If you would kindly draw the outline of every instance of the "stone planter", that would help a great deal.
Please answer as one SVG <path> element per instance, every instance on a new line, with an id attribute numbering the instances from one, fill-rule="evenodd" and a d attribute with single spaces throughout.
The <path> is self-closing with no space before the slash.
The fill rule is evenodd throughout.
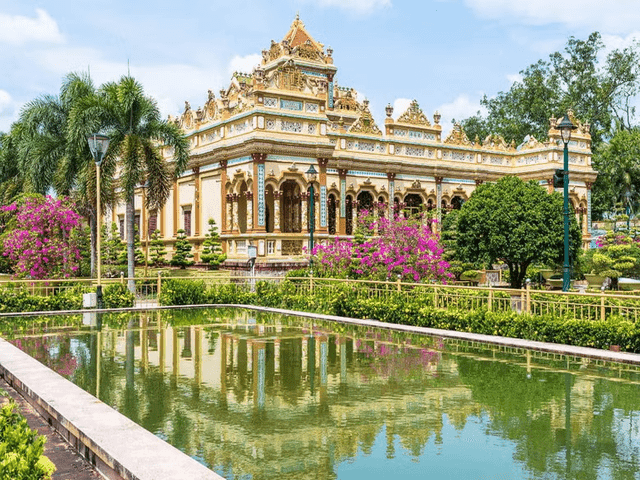
<path id="1" fill-rule="evenodd" d="M 597 274 L 585 274 L 585 279 L 588 281 L 589 287 L 593 287 L 600 288 L 607 277 Z"/>

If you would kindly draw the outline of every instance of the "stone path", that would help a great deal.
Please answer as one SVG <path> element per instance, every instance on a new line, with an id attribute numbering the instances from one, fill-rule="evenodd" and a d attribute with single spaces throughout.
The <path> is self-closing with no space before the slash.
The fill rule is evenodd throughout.
<path id="1" fill-rule="evenodd" d="M 5 391 L 16 403 L 20 412 L 27 420 L 30 427 L 47 438 L 44 450 L 44 454 L 56 465 L 57 469 L 51 480 L 94 480 L 104 478 L 77 451 L 66 442 L 60 434 L 47 424 L 31 405 L 0 377 L 0 389 Z M 0 396 L 0 406 L 9 402 L 9 398 L 5 396 Z"/>

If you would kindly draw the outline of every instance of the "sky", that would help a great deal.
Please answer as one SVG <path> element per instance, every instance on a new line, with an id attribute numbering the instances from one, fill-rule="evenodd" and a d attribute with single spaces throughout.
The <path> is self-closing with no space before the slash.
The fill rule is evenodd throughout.
<path id="1" fill-rule="evenodd" d="M 64 76 L 70 72 L 89 72 L 96 85 L 117 80 L 128 71 L 143 84 L 146 93 L 156 99 L 163 116 L 181 114 L 186 99 L 194 109 L 206 102 L 208 89 L 217 92 L 228 85 L 233 71 L 249 72 L 259 63 L 261 50 L 284 37 L 297 13 L 315 40 L 333 48 L 339 86 L 356 88 L 360 99 L 367 98 L 377 123 L 383 125 L 385 105 L 392 103 L 396 119 L 414 98 L 430 118 L 437 109 L 442 115 L 443 130 L 449 131 L 453 119 L 461 120 L 478 112 L 483 95 L 491 97 L 509 88 L 527 66 L 563 48 L 570 36 L 585 40 L 592 31 L 599 31 L 609 49 L 627 46 L 640 36 L 640 0 L 319 0 L 195 0 L 180 2 L 166 0 L 146 1 L 0 0 L 0 131 L 7 132 L 27 101 L 45 95 L 57 95 Z"/>

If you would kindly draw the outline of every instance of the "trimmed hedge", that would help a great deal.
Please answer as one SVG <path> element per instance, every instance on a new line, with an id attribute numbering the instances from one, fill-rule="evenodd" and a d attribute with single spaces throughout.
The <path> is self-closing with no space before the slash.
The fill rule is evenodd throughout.
<path id="1" fill-rule="evenodd" d="M 82 293 L 80 289 L 73 288 L 62 291 L 58 291 L 50 295 L 32 295 L 27 290 L 16 288 L 7 287 L 5 288 L 0 288 L 0 313 L 17 312 L 50 311 L 61 310 L 74 310 L 82 308 Z"/>
<path id="2" fill-rule="evenodd" d="M 374 319 L 385 322 L 509 337 L 579 346 L 607 349 L 612 345 L 619 345 L 621 350 L 640 353 L 640 324 L 612 316 L 607 321 L 593 320 L 579 320 L 563 316 L 519 314 L 513 311 L 489 311 L 485 308 L 446 310 L 433 307 L 433 294 L 418 291 L 415 295 L 408 296 L 402 293 L 392 292 L 384 299 L 372 297 L 367 287 L 342 284 L 329 286 L 319 285 L 311 292 L 300 294 L 293 283 L 286 280 L 279 284 L 261 281 L 256 283 L 254 292 L 250 292 L 243 286 L 236 284 L 215 285 L 207 289 L 202 281 L 183 279 L 167 280 L 170 288 L 163 287 L 161 301 L 163 305 L 180 305 L 204 303 L 239 304 L 250 304 L 365 319 Z"/>
<path id="3" fill-rule="evenodd" d="M 135 303 L 135 295 L 129 291 L 126 284 L 122 283 L 107 284 L 103 290 L 103 302 L 105 308 L 124 308 L 133 307 Z"/>
<path id="4" fill-rule="evenodd" d="M 44 449 L 45 437 L 37 435 L 35 431 L 30 429 L 25 418 L 14 411 L 15 403 L 11 402 L 0 409 L 0 478 L 16 480 L 49 480 L 56 469 L 55 465 L 43 454 Z"/>

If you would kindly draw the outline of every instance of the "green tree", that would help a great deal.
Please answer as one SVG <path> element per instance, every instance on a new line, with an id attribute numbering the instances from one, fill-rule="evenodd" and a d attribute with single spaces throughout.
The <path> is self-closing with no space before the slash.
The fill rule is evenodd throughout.
<path id="1" fill-rule="evenodd" d="M 640 183 L 640 128 L 635 127 L 627 130 L 618 130 L 608 142 L 602 143 L 593 156 L 593 166 L 599 173 L 596 183 L 600 188 L 594 190 L 592 200 L 592 209 L 597 211 L 596 215 L 600 216 L 604 213 L 613 211 L 618 204 L 624 211 L 628 205 L 632 213 L 636 211 L 639 203 Z"/>
<path id="2" fill-rule="evenodd" d="M 194 262 L 188 259 L 193 258 L 193 254 L 191 253 L 192 247 L 187 238 L 185 230 L 179 229 L 177 232 L 177 237 L 175 242 L 173 255 L 169 263 L 173 266 L 178 266 L 183 269 L 187 266 L 192 265 Z"/>
<path id="3" fill-rule="evenodd" d="M 165 264 L 165 259 L 167 252 L 164 242 L 160 235 L 160 230 L 156 229 L 151 236 L 149 250 L 150 248 L 150 259 L 153 266 L 157 266 Z"/>
<path id="4" fill-rule="evenodd" d="M 167 201 L 173 180 L 185 170 L 188 160 L 188 142 L 178 126 L 161 119 L 160 113 L 155 100 L 145 95 L 143 86 L 131 76 L 123 76 L 118 83 L 110 82 L 102 85 L 96 96 L 88 98 L 79 108 L 74 109 L 73 122 L 73 130 L 82 130 L 82 124 L 90 119 L 99 119 L 100 123 L 109 136 L 111 143 L 105 159 L 107 165 L 118 163 L 120 171 L 119 184 L 122 189 L 126 207 L 127 269 L 129 291 L 135 292 L 134 276 L 135 272 L 135 208 L 134 204 L 135 190 L 138 185 L 147 184 L 149 188 L 145 207 L 152 210 L 161 208 Z M 164 145 L 173 149 L 173 161 L 167 163 L 160 148 Z"/>
<path id="5" fill-rule="evenodd" d="M 562 196 L 555 192 L 551 194 L 533 181 L 525 182 L 515 176 L 502 177 L 496 184 L 483 184 L 479 186 L 460 210 L 457 226 L 456 247 L 461 260 L 471 262 L 493 263 L 497 261 L 504 261 L 509 267 L 512 288 L 520 288 L 525 277 L 527 268 L 531 263 L 555 264 L 562 263 L 564 250 L 563 201 Z M 570 258 L 575 259 L 581 247 L 581 233 L 574 215 L 570 213 Z"/>
<path id="6" fill-rule="evenodd" d="M 125 250 L 125 245 L 121 238 L 117 223 L 112 221 L 109 232 L 107 232 L 107 225 L 102 225 L 101 228 L 102 232 L 101 243 L 101 259 L 104 264 L 109 265 L 117 265 Z"/>
<path id="7" fill-rule="evenodd" d="M 487 109 L 486 118 L 479 114 L 461 122 L 470 139 L 478 135 L 481 141 L 488 132 L 500 134 L 508 141 L 522 142 L 526 135 L 533 135 L 540 140 L 546 138 L 549 126 L 549 116 L 557 116 L 571 108 L 580 120 L 591 124 L 592 146 L 597 147 L 603 140 L 611 136 L 616 124 L 625 130 L 631 126 L 634 113 L 631 100 L 637 94 L 640 83 L 640 56 L 637 43 L 627 48 L 613 50 L 605 58 L 601 54 L 605 46 L 598 32 L 594 32 L 585 41 L 570 36 L 563 51 L 551 54 L 547 60 L 540 60 L 520 72 L 522 80 L 514 82 L 508 92 L 500 92 L 493 98 L 485 96 L 480 103 Z"/>
<path id="8" fill-rule="evenodd" d="M 210 218 L 208 221 L 209 226 L 209 230 L 205 237 L 203 244 L 203 249 L 200 258 L 203 263 L 208 263 L 212 269 L 217 269 L 221 263 L 225 261 L 227 257 L 222 251 L 220 237 L 218 232 L 218 228 L 214 219 Z"/>

